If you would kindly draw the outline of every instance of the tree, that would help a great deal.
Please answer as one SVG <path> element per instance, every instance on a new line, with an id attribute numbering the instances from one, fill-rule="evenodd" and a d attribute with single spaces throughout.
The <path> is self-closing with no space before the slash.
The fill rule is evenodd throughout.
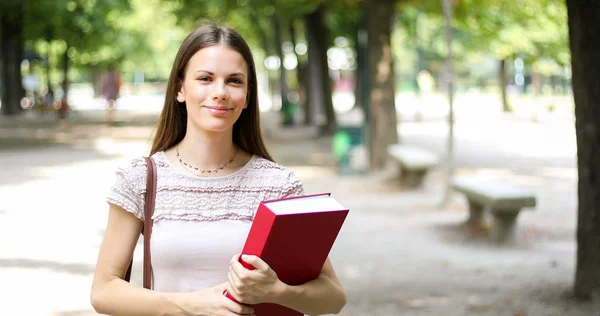
<path id="1" fill-rule="evenodd" d="M 53 34 L 63 43 L 63 48 L 60 66 L 63 74 L 61 84 L 63 92 L 62 102 L 63 106 L 62 110 L 68 109 L 67 100 L 70 83 L 69 73 L 77 57 L 82 53 L 99 51 L 104 47 L 119 43 L 121 33 L 116 25 L 115 21 L 111 21 L 110 16 L 118 17 L 121 12 L 129 10 L 129 0 L 108 0 L 99 2 L 93 1 L 70 2 L 61 0 L 54 0 L 45 3 L 52 5 L 43 11 L 39 8 L 32 6 L 31 15 L 37 14 L 40 18 L 35 20 L 46 20 L 44 31 L 49 28 L 53 30 Z M 119 47 L 113 47 L 111 56 L 107 56 L 110 61 L 115 61 L 120 59 L 119 53 L 123 53 Z M 36 25 L 31 19 L 29 25 Z M 61 115 L 65 115 L 65 111 L 60 111 Z M 39 34 L 40 38 L 46 34 Z"/>
<path id="2" fill-rule="evenodd" d="M 241 33 L 251 46 L 262 48 L 266 55 L 274 54 L 279 56 L 281 61 L 281 67 L 278 73 L 278 81 L 280 85 L 282 110 L 286 110 L 289 103 L 287 96 L 287 76 L 281 59 L 284 55 L 282 45 L 285 35 L 284 31 L 288 29 L 295 19 L 305 21 L 304 26 L 305 35 L 308 42 L 309 60 L 305 78 L 311 78 L 302 85 L 307 86 L 308 98 L 314 103 L 313 108 L 323 108 L 327 121 L 320 131 L 324 134 L 332 134 L 336 127 L 336 120 L 331 99 L 331 86 L 327 63 L 327 50 L 330 45 L 324 18 L 326 0 L 304 0 L 298 1 L 276 0 L 250 0 L 241 5 L 235 0 L 177 0 L 178 6 L 174 11 L 183 25 L 193 25 L 197 20 L 206 19 L 221 21 L 226 20 L 228 25 Z M 343 0 L 355 3 L 358 0 Z M 290 41 L 292 35 L 290 30 Z"/>
<path id="3" fill-rule="evenodd" d="M 63 103 L 66 103 L 69 86 L 69 72 L 73 67 L 85 64 L 83 55 L 93 55 L 112 45 L 116 46 L 111 52 L 118 52 L 121 45 L 115 45 L 122 37 L 117 24 L 110 20 L 117 18 L 129 10 L 129 0 L 81 1 L 55 0 L 38 1 L 30 0 L 11 0 L 0 2 L 0 40 L 2 65 L 1 72 L 3 106 L 2 115 L 12 115 L 21 113 L 20 100 L 24 93 L 21 83 L 21 64 L 24 48 L 36 50 L 41 42 L 45 42 L 47 47 L 59 47 L 58 52 L 61 56 L 52 62 L 51 58 L 46 58 L 46 73 L 50 74 L 52 66 L 61 70 L 62 74 Z M 121 57 L 118 53 L 105 56 L 99 60 L 116 60 Z M 49 49 L 43 55 L 49 57 Z M 47 74 L 47 81 L 50 82 L 50 76 Z M 91 60 L 98 60 L 94 55 Z M 50 84 L 47 88 L 52 91 Z"/>
<path id="4" fill-rule="evenodd" d="M 24 40 L 23 33 L 23 3 L 19 1 L 11 1 L 0 3 L 0 84 L 2 88 L 1 98 L 3 115 L 16 115 L 22 112 L 20 101 L 24 94 L 22 85 L 21 64 L 23 57 Z"/>
<path id="5" fill-rule="evenodd" d="M 442 203 L 446 206 L 448 206 L 451 200 L 452 189 L 451 184 L 452 178 L 454 171 L 454 120 L 453 101 L 454 86 L 453 82 L 454 78 L 453 67 L 452 26 L 453 22 L 452 13 L 452 5 L 451 0 L 442 0 L 443 4 L 443 9 L 446 22 L 447 42 L 447 56 L 446 75 L 449 107 L 448 122 L 449 130 L 447 144 L 446 174 L 445 185 L 445 195 Z"/>
<path id="6" fill-rule="evenodd" d="M 598 53 L 600 45 L 597 35 L 600 31 L 600 2 L 596 1 L 566 0 L 568 15 L 568 21 L 572 66 L 572 82 L 575 105 L 576 131 L 578 154 L 578 191 L 577 260 L 574 289 L 575 296 L 582 298 L 589 298 L 595 293 L 600 293 L 600 165 L 600 97 L 600 85 L 597 80 L 600 76 L 600 62 Z"/>
<path id="7" fill-rule="evenodd" d="M 334 133 L 337 127 L 336 122 L 331 95 L 332 95 L 332 89 L 327 60 L 328 37 L 323 18 L 324 10 L 324 6 L 320 6 L 313 12 L 306 15 L 305 20 L 306 35 L 308 44 L 308 63 L 307 76 L 311 79 L 307 82 L 308 98 L 309 106 L 313 106 L 313 109 L 318 108 L 324 109 L 327 119 L 326 125 L 322 127 L 321 134 L 326 135 L 330 135 Z"/>
<path id="8" fill-rule="evenodd" d="M 456 1 L 456 23 L 459 28 L 469 35 L 469 43 L 471 43 L 471 49 L 490 54 L 498 59 L 498 79 L 502 101 L 503 111 L 507 112 L 512 110 L 506 92 L 506 87 L 509 81 L 506 73 L 508 60 L 520 56 L 530 68 L 529 72 L 537 72 L 536 63 L 544 59 L 551 60 L 560 65 L 567 65 L 567 41 L 565 23 L 565 8 L 562 2 L 551 0 L 496 1 L 482 0 L 473 0 L 469 1 Z"/>
<path id="9" fill-rule="evenodd" d="M 368 48 L 367 52 L 368 74 L 368 103 L 367 107 L 368 129 L 368 139 L 370 155 L 370 165 L 372 169 L 380 169 L 385 165 L 387 158 L 387 146 L 398 142 L 397 123 L 395 104 L 395 76 L 391 46 L 391 37 L 392 23 L 396 10 L 396 0 L 364 0 L 364 10 L 367 14 L 367 34 Z"/>

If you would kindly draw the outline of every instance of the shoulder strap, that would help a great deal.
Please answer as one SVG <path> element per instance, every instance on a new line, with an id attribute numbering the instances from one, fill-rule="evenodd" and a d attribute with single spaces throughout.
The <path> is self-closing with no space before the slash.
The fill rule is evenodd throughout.
<path id="1" fill-rule="evenodd" d="M 154 160 L 150 157 L 145 157 L 147 164 L 147 180 L 145 200 L 144 221 L 143 231 L 144 237 L 144 247 L 143 270 L 143 284 L 144 288 L 151 289 L 152 287 L 152 268 L 151 263 L 150 240 L 152 233 L 153 222 L 152 217 L 154 212 L 156 195 L 157 179 L 156 165 Z"/>
<path id="2" fill-rule="evenodd" d="M 144 223 L 142 233 L 144 236 L 144 248 L 143 271 L 143 287 L 151 290 L 152 274 L 150 246 L 150 239 L 152 232 L 153 221 L 152 217 L 155 205 L 157 181 L 157 173 L 155 161 L 150 157 L 144 157 L 147 164 L 147 178 L 145 199 L 144 208 Z M 133 262 L 132 260 L 125 275 L 124 280 L 129 282 L 130 280 Z"/>

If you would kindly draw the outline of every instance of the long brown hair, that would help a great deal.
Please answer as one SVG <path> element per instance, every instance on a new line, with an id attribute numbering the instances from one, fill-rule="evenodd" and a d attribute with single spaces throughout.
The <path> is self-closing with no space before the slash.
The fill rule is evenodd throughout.
<path id="1" fill-rule="evenodd" d="M 233 125 L 233 142 L 248 153 L 257 155 L 269 160 L 274 161 L 266 148 L 261 131 L 256 71 L 251 51 L 244 39 L 236 32 L 229 28 L 212 25 L 203 25 L 188 35 L 182 44 L 175 58 L 168 82 L 164 105 L 156 127 L 156 132 L 152 145 L 150 155 L 160 151 L 168 150 L 180 142 L 186 134 L 187 112 L 185 104 L 177 101 L 176 96 L 181 87 L 184 78 L 186 66 L 193 55 L 201 49 L 220 44 L 225 45 L 241 54 L 247 65 L 249 73 L 248 84 L 247 108 L 243 110 L 238 120 Z"/>

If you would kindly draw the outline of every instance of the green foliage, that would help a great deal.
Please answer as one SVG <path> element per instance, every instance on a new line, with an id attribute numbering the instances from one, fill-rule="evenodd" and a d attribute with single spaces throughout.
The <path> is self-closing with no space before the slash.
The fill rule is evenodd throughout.
<path id="1" fill-rule="evenodd" d="M 566 7 L 563 1 L 551 0 L 466 0 L 460 2 L 456 23 L 458 27 L 467 31 L 470 35 L 470 42 L 473 49 L 489 53 L 499 59 L 510 58 L 518 54 L 523 54 L 528 62 L 535 62 L 541 59 L 549 59 L 560 65 L 565 65 L 569 63 L 568 41 Z"/>
<path id="2" fill-rule="evenodd" d="M 128 78 L 133 71 L 143 71 L 147 79 L 165 80 L 176 51 L 184 36 L 202 20 L 206 20 L 235 28 L 245 37 L 259 58 L 275 53 L 272 16 L 277 13 L 281 21 L 284 41 L 291 39 L 288 24 L 293 23 L 298 42 L 304 41 L 302 18 L 321 5 L 325 6 L 325 22 L 330 34 L 330 41 L 342 35 L 348 39 L 351 47 L 355 45 L 360 14 L 360 0 L 113 0 L 2 0 L 0 9 L 9 10 L 20 2 L 24 9 L 26 46 L 44 57 L 49 52 L 50 63 L 57 80 L 62 61 L 60 57 L 69 48 L 68 54 L 75 78 L 85 79 L 91 69 L 101 70 L 110 64 L 117 63 Z M 541 73 L 553 74 L 569 62 L 565 4 L 560 0 L 461 0 L 454 2 L 454 51 L 457 72 L 468 74 L 468 63 L 486 55 L 501 59 L 521 55 Z M 418 63 L 435 73 L 442 69 L 446 52 L 444 25 L 440 1 L 404 0 L 398 2 L 398 16 L 393 36 L 393 48 L 400 76 L 414 77 Z"/>
<path id="3" fill-rule="evenodd" d="M 81 77 L 81 69 L 92 67 L 102 67 L 123 59 L 124 52 L 121 46 L 115 45 L 122 37 L 121 22 L 120 18 L 130 12 L 130 5 L 128 0 L 82 0 L 78 1 L 68 0 L 47 0 L 43 1 L 23 0 L 23 4 L 26 47 L 49 59 L 54 84 L 62 80 L 62 76 L 58 75 L 64 66 L 63 55 L 67 54 L 71 75 L 75 74 Z"/>
<path id="4" fill-rule="evenodd" d="M 569 63 L 568 39 L 566 17 L 566 7 L 562 1 L 552 0 L 462 0 L 453 2 L 453 38 L 454 67 L 458 77 L 474 79 L 493 76 L 493 74 L 485 71 L 489 66 L 479 69 L 473 64 L 488 64 L 489 57 L 500 59 L 510 59 L 520 56 L 524 58 L 526 64 L 533 66 L 534 70 L 547 75 L 561 73 L 561 67 Z M 432 1 L 412 0 L 400 2 L 398 6 L 399 18 L 394 34 L 394 54 L 399 62 L 397 66 L 402 79 L 410 81 L 416 73 L 416 65 L 419 61 L 417 51 L 421 50 L 423 67 L 435 73 L 442 70 L 447 52 L 445 33 L 445 24 L 442 13 L 441 0 Z"/>

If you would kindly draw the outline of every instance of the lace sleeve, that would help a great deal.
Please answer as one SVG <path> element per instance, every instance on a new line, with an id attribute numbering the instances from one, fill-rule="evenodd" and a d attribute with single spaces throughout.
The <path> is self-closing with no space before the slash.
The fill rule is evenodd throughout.
<path id="1" fill-rule="evenodd" d="M 294 172 L 290 171 L 290 172 L 287 178 L 286 182 L 283 187 L 284 189 L 282 193 L 282 198 L 290 197 L 301 196 L 305 194 L 303 183 L 297 178 Z"/>
<path id="2" fill-rule="evenodd" d="M 117 168 L 114 182 L 109 191 L 107 202 L 120 207 L 133 214 L 140 219 L 143 220 L 143 215 L 144 193 L 139 188 L 139 182 L 146 180 L 141 178 L 141 176 L 145 176 L 143 173 L 145 169 L 140 170 L 139 163 L 140 163 L 139 159 L 135 159 L 128 165 Z"/>

